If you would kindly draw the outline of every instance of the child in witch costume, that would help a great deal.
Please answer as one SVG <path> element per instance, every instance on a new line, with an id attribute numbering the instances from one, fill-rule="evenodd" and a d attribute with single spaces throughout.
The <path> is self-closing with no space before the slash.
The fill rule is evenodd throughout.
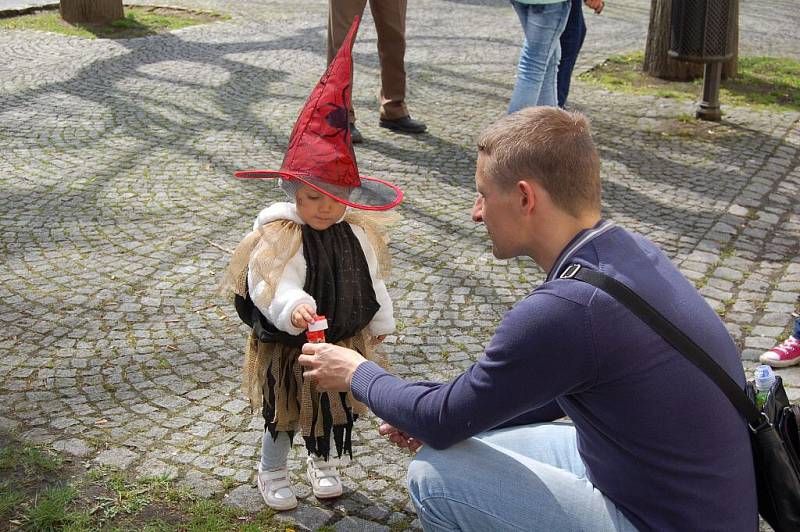
<path id="1" fill-rule="evenodd" d="M 336 465 L 343 452 L 352 457 L 351 432 L 354 420 L 367 409 L 345 393 L 318 392 L 313 382 L 304 379 L 297 358 L 306 339 L 304 332 L 319 314 L 327 318 L 326 341 L 356 349 L 367 358 L 375 359 L 374 347 L 395 329 L 392 304 L 382 277 L 388 269 L 388 256 L 384 229 L 388 220 L 366 211 L 385 211 L 401 203 L 402 191 L 391 183 L 359 175 L 349 130 L 347 110 L 351 95 L 352 45 L 359 24 L 356 18 L 343 45 L 309 98 L 294 127 L 280 171 L 237 171 L 237 178 L 279 179 L 280 186 L 295 203 L 283 202 L 271 205 L 259 213 L 252 231 L 240 242 L 233 254 L 227 279 L 235 295 L 236 308 L 243 321 L 252 327 L 246 350 L 243 387 L 255 408 L 262 407 L 266 424 L 257 484 L 268 506 L 281 511 L 294 508 L 298 503 L 287 472 L 287 457 L 295 430 L 301 432 L 308 450 L 307 477 L 317 498 L 338 497 L 343 491 Z"/>

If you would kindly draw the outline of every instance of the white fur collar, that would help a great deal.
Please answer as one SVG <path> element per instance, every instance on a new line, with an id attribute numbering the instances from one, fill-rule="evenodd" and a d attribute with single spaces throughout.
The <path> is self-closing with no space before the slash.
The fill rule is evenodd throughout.
<path id="1" fill-rule="evenodd" d="M 305 224 L 297 212 L 295 204 L 290 202 L 276 202 L 262 210 L 257 216 L 253 226 L 253 230 L 259 229 L 259 227 L 276 220 L 289 220 L 301 225 Z M 345 218 L 344 214 L 338 223 Z M 346 216 L 347 211 L 344 212 Z"/>
<path id="2" fill-rule="evenodd" d="M 280 220 L 288 220 L 303 225 L 304 223 L 298 214 L 294 203 L 286 202 L 277 202 L 263 209 L 258 215 L 254 223 L 253 229 L 255 230 L 264 225 L 273 221 Z"/>

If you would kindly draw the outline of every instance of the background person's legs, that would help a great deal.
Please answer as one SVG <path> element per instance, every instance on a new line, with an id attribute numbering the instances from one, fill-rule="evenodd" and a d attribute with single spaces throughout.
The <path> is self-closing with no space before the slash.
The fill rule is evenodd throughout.
<path id="1" fill-rule="evenodd" d="M 557 102 L 555 77 L 560 56 L 560 44 L 559 39 L 568 18 L 570 6 L 569 1 L 546 4 L 522 4 L 512 0 L 512 4 L 520 20 L 525 37 L 525 41 L 521 50 L 517 73 L 517 77 L 508 112 L 512 113 L 525 107 L 539 105 L 556 106 Z"/>
<path id="2" fill-rule="evenodd" d="M 570 0 L 571 4 L 569 16 L 565 28 L 560 37 L 561 57 L 558 67 L 557 82 L 557 98 L 559 107 L 564 107 L 568 97 L 574 67 L 586 35 L 586 27 L 582 8 L 583 0 Z"/>
<path id="3" fill-rule="evenodd" d="M 406 77 L 404 59 L 406 46 L 405 35 L 405 26 L 407 6 L 407 0 L 370 0 L 370 7 L 376 27 L 378 52 L 381 67 L 380 118 L 394 120 L 410 115 L 405 103 Z"/>
<path id="4" fill-rule="evenodd" d="M 430 531 L 461 530 L 489 531 L 494 530 L 546 531 L 559 530 L 634 531 L 635 527 L 585 477 L 585 469 L 577 451 L 574 428 L 568 424 L 552 423 L 492 431 L 460 443 L 444 451 L 437 451 L 424 446 L 410 466 L 408 476 L 410 496 L 425 529 Z"/>
<path id="5" fill-rule="evenodd" d="M 329 0 L 329 16 L 327 30 L 327 61 L 329 65 L 345 38 L 355 16 L 362 16 L 367 0 Z M 349 121 L 351 124 L 355 122 L 355 114 L 351 104 L 349 111 Z M 351 87 L 353 81 L 351 76 Z"/>

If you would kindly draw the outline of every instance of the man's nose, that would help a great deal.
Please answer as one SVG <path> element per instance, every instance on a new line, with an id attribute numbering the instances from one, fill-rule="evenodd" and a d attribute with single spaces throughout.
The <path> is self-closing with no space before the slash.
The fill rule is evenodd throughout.
<path id="1" fill-rule="evenodd" d="M 479 196 L 475 201 L 472 211 L 472 220 L 477 223 L 483 222 L 482 209 L 483 202 L 482 197 Z"/>

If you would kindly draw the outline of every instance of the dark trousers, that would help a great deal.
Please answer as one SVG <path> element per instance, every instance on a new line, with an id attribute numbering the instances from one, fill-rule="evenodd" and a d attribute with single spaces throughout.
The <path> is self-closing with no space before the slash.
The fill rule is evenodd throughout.
<path id="1" fill-rule="evenodd" d="M 567 101 L 572 73 L 586 34 L 586 28 L 582 10 L 583 0 L 570 0 L 571 4 L 569 17 L 565 28 L 560 38 L 561 52 L 561 57 L 558 68 L 557 81 L 557 94 L 558 106 L 563 108 Z"/>

